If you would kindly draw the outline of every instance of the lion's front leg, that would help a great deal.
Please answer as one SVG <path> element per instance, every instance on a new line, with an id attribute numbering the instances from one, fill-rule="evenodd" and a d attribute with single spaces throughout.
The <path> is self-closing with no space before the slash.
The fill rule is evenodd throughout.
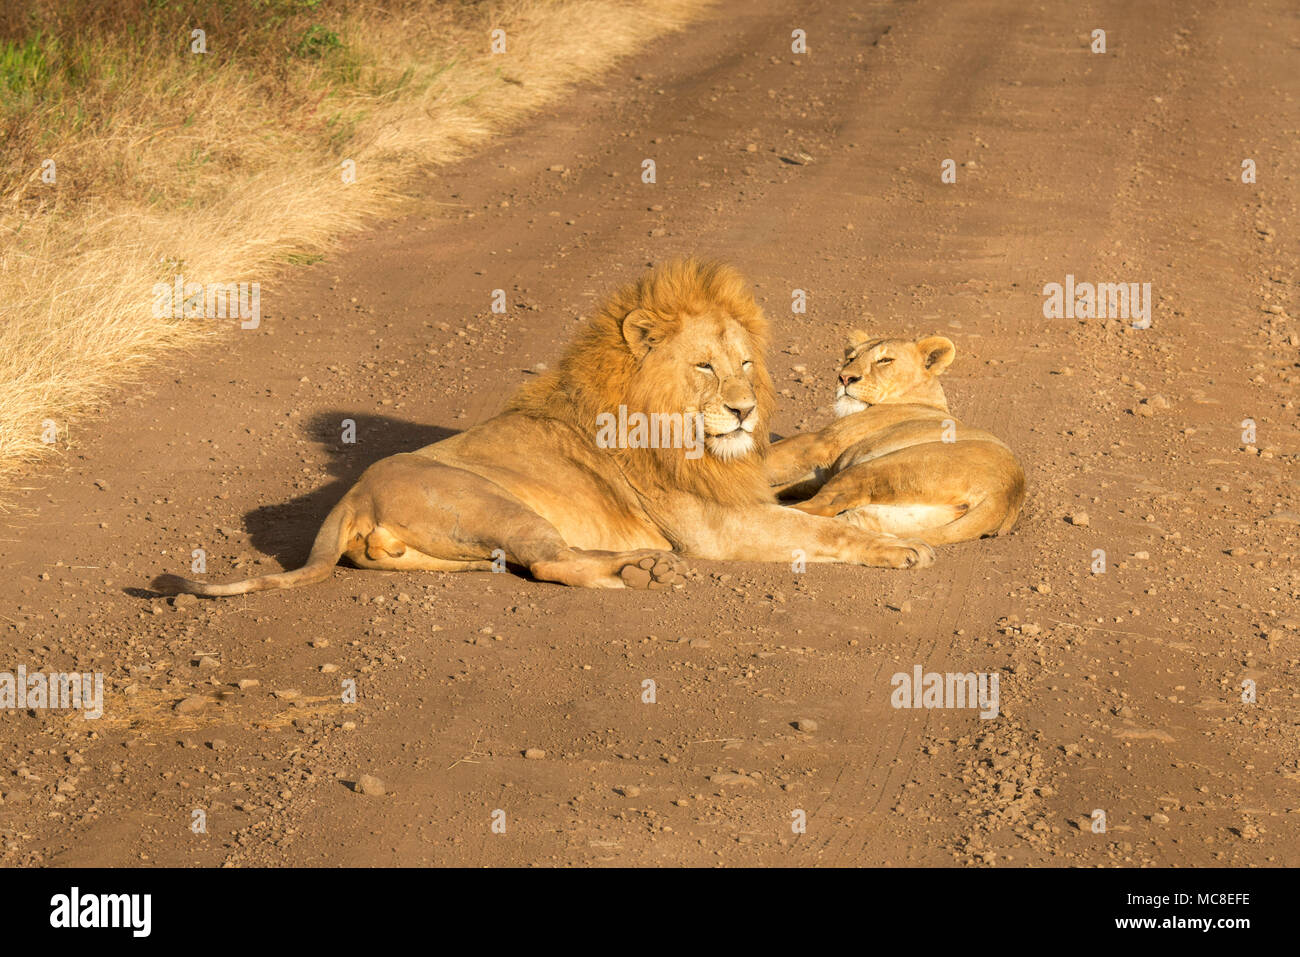
<path id="1" fill-rule="evenodd" d="M 818 467 L 828 465 L 826 445 L 820 432 L 798 434 L 782 439 L 771 445 L 763 459 L 764 469 L 769 485 L 779 488 L 783 488 L 804 482 L 814 476 Z"/>
<path id="2" fill-rule="evenodd" d="M 676 536 L 685 555 L 701 559 L 761 562 L 835 562 L 894 568 L 926 567 L 934 561 L 934 552 L 926 542 L 867 531 L 839 520 L 810 514 L 773 504 L 763 504 L 748 508 L 709 509 L 701 506 L 696 517 L 698 521 L 692 531 Z"/>
<path id="3" fill-rule="evenodd" d="M 769 485 L 783 498 L 805 498 L 816 493 L 834 473 L 834 465 L 845 452 L 871 436 L 874 428 L 872 417 L 865 415 L 852 415 L 837 420 L 817 431 L 798 434 L 779 440 L 772 445 L 763 458 L 764 469 Z"/>

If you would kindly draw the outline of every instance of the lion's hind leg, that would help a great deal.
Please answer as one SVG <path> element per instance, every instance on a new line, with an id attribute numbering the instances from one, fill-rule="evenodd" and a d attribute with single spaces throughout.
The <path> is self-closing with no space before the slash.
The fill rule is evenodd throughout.
<path id="1" fill-rule="evenodd" d="M 414 570 L 491 570 L 505 563 L 526 567 L 536 579 L 581 587 L 630 588 L 660 588 L 678 584 L 685 578 L 680 556 L 659 550 L 609 551 L 570 548 L 556 527 L 495 482 L 467 470 L 408 455 L 394 457 L 386 470 L 373 476 L 373 492 L 369 492 L 375 519 L 374 527 L 354 541 L 346 556 L 362 567 Z"/>
<path id="2" fill-rule="evenodd" d="M 650 549 L 622 552 L 566 548 L 554 558 L 536 562 L 529 566 L 531 572 L 536 578 L 582 587 L 661 589 L 677 586 L 685 582 L 685 567 L 680 557 L 671 552 Z"/>
<path id="3" fill-rule="evenodd" d="M 812 499 L 795 507 L 813 514 L 838 516 L 863 529 L 906 538 L 916 538 L 934 546 L 972 540 L 1004 530 L 1014 521 L 1019 501 L 998 477 L 1009 453 L 991 443 L 967 443 L 962 456 L 949 455 L 924 445 L 912 446 L 882 457 L 854 465 L 839 473 Z"/>

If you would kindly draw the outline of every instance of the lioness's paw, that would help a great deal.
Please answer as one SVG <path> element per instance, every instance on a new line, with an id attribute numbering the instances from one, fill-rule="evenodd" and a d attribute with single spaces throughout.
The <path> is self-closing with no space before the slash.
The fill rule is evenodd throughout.
<path id="1" fill-rule="evenodd" d="M 652 555 L 648 555 L 623 567 L 619 573 L 625 587 L 656 590 L 683 586 L 687 569 L 680 557 L 672 553 L 663 552 Z"/>
<path id="2" fill-rule="evenodd" d="M 925 542 L 915 539 L 900 539 L 879 544 L 875 552 L 880 561 L 873 563 L 885 567 L 905 569 L 927 567 L 933 564 L 935 557 L 933 549 Z"/>

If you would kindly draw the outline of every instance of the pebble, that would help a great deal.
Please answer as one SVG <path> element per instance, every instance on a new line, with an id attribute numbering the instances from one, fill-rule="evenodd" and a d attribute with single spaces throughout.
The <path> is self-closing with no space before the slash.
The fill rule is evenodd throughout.
<path id="1" fill-rule="evenodd" d="M 177 703 L 174 709 L 177 713 L 184 714 L 188 714 L 195 713 L 207 707 L 210 701 L 208 698 L 199 696 L 192 696 L 184 699 Z"/>
<path id="2" fill-rule="evenodd" d="M 818 724 L 815 720 L 804 718 L 806 719 L 800 719 L 795 722 L 795 727 L 800 731 L 806 733 L 812 733 L 818 730 Z"/>
<path id="3" fill-rule="evenodd" d="M 358 777 L 355 783 L 354 790 L 358 793 L 368 796 L 384 796 L 387 792 L 383 781 L 372 775 L 364 774 Z"/>
<path id="4" fill-rule="evenodd" d="M 736 772 L 722 772 L 709 776 L 709 779 L 712 783 L 721 785 L 732 784 L 757 785 L 759 782 L 747 775 Z"/>
<path id="5" fill-rule="evenodd" d="M 1078 527 L 1087 527 L 1090 521 L 1087 512 L 1080 511 L 1071 514 L 1067 517 L 1067 521 L 1072 525 Z"/>
<path id="6" fill-rule="evenodd" d="M 546 751 L 543 749 L 529 747 L 524 752 L 524 758 L 532 760 L 538 760 L 546 758 Z"/>

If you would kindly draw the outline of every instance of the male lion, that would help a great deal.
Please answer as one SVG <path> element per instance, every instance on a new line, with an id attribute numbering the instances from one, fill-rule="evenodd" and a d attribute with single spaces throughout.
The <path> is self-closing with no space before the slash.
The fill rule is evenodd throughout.
<path id="1" fill-rule="evenodd" d="M 779 506 L 761 465 L 774 391 L 765 369 L 766 322 L 739 273 L 724 265 L 686 260 L 659 267 L 611 296 L 567 350 L 556 369 L 521 390 L 501 414 L 462 433 L 416 451 L 392 456 L 373 464 L 325 519 L 304 568 L 226 584 L 208 584 L 165 574 L 154 581 L 155 590 L 222 596 L 323 581 L 343 555 L 361 567 L 398 570 L 489 570 L 495 558 L 525 567 L 536 579 L 586 587 L 668 587 L 683 577 L 679 555 L 717 560 L 846 562 L 895 568 L 929 564 L 934 554 L 924 542 L 909 542 Z M 612 417 L 680 415 L 699 426 L 704 448 L 610 448 L 608 424 Z"/>
<path id="2" fill-rule="evenodd" d="M 812 497 L 792 507 L 808 514 L 843 517 L 861 528 L 920 539 L 933 546 L 1006 533 L 1016 521 L 1025 496 L 1024 472 L 1010 449 L 990 433 L 962 426 L 949 412 L 946 397 L 937 378 L 956 356 L 953 343 L 940 335 L 916 340 L 873 338 L 861 331 L 853 332 L 838 379 L 835 422 L 820 431 L 793 436 L 773 444 L 766 463 L 770 481 L 787 497 Z"/>

